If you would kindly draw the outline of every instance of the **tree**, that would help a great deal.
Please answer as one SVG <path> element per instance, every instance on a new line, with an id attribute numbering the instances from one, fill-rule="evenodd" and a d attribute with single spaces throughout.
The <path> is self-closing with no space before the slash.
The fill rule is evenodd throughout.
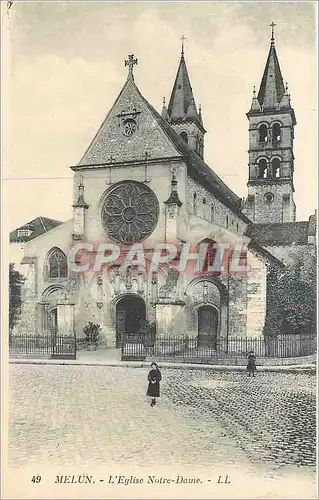
<path id="1" fill-rule="evenodd" d="M 25 280 L 24 276 L 18 271 L 14 269 L 14 264 L 10 262 L 9 267 L 9 334 L 11 335 L 13 328 L 17 322 L 19 317 L 21 313 L 21 304 L 22 306 L 21 293 L 22 285 L 24 284 Z"/>
<path id="2" fill-rule="evenodd" d="M 300 256 L 296 256 L 292 265 L 283 272 L 272 270 L 268 273 L 268 279 L 267 283 L 268 287 L 267 322 L 265 326 L 265 335 L 269 337 L 282 333 L 286 333 L 315 334 L 316 328 L 316 255 L 311 255 L 305 260 Z"/>

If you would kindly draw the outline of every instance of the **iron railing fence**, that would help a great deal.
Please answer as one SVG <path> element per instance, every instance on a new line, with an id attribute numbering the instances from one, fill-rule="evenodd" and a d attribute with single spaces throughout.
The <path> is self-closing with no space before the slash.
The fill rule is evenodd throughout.
<path id="1" fill-rule="evenodd" d="M 124 336 L 122 339 L 122 359 L 133 359 L 140 360 L 148 358 L 154 358 L 163 360 L 196 363 L 225 363 L 244 364 L 249 352 L 253 351 L 257 358 L 262 359 L 273 359 L 296 358 L 315 354 L 317 345 L 316 337 L 299 335 L 287 336 L 282 336 L 275 338 L 239 338 L 219 339 L 213 343 L 207 342 L 203 343 L 200 338 L 196 337 L 192 338 L 184 337 L 160 337 L 155 339 L 152 343 L 148 342 L 141 336 Z"/>
<path id="2" fill-rule="evenodd" d="M 76 359 L 76 339 L 74 335 L 64 335 L 53 333 L 46 333 L 42 335 L 38 334 L 23 334 L 11 335 L 9 338 L 9 357 L 39 357 L 65 359 Z"/>

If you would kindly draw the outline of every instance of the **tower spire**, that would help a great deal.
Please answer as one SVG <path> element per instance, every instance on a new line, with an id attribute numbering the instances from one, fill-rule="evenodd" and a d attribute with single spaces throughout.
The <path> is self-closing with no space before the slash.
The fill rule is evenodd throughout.
<path id="1" fill-rule="evenodd" d="M 262 109 L 267 110 L 276 110 L 285 94 L 285 87 L 276 51 L 274 29 L 276 25 L 273 21 L 270 25 L 271 29 L 271 41 L 268 56 L 260 86 L 257 98 Z"/>

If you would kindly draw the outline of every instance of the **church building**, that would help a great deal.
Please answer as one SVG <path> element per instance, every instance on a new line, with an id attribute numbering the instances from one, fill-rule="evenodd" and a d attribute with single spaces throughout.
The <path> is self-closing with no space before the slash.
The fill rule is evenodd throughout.
<path id="1" fill-rule="evenodd" d="M 78 338 L 84 337 L 83 329 L 90 321 L 101 325 L 102 343 L 108 347 L 119 347 L 122 335 L 137 335 L 143 320 L 156 324 L 157 337 L 181 336 L 196 337 L 199 345 L 208 345 L 215 348 L 219 339 L 240 338 L 262 338 L 273 299 L 269 294 L 268 277 L 270 272 L 283 273 L 298 252 L 302 255 L 315 253 L 316 218 L 312 215 L 308 221 L 296 222 L 296 209 L 294 199 L 294 159 L 293 144 L 296 119 L 287 88 L 284 84 L 272 34 L 268 57 L 258 93 L 254 91 L 251 107 L 247 114 L 249 139 L 248 194 L 246 199 L 240 199 L 205 162 L 206 131 L 201 108 L 197 106 L 186 64 L 183 45 L 175 80 L 168 104 L 164 103 L 160 115 L 141 93 L 135 81 L 138 60 L 131 54 L 125 62 L 128 72 L 126 81 L 115 102 L 80 161 L 71 167 L 74 177 L 73 218 L 25 242 L 21 268 L 26 280 L 23 292 L 23 309 L 14 332 L 34 332 L 41 335 L 53 331 L 63 334 L 75 333 Z M 133 245 L 142 244 L 145 260 L 149 261 L 156 244 L 188 245 L 191 250 L 205 243 L 208 249 L 202 272 L 198 273 L 165 264 L 152 272 L 134 265 L 123 268 L 120 262 L 114 262 L 108 268 L 78 272 L 69 263 L 70 250 L 110 242 L 118 245 L 125 254 Z M 216 254 L 216 244 L 245 249 L 244 255 L 239 256 L 251 271 L 242 274 L 229 271 L 229 258 L 216 272 L 212 272 L 211 261 Z"/>

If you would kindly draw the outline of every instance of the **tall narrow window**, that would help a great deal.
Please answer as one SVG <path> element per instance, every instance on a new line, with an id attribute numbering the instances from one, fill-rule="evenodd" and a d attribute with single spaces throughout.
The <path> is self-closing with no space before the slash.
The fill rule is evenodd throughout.
<path id="1" fill-rule="evenodd" d="M 260 159 L 258 163 L 258 176 L 260 179 L 268 177 L 267 176 L 267 163 L 266 159 Z"/>
<path id="2" fill-rule="evenodd" d="M 281 128 L 279 124 L 278 123 L 274 123 L 272 127 L 272 143 L 274 146 L 278 144 L 281 140 Z"/>
<path id="3" fill-rule="evenodd" d="M 193 214 L 196 215 L 197 215 L 197 196 L 196 191 L 193 195 Z"/>
<path id="4" fill-rule="evenodd" d="M 261 124 L 259 128 L 259 142 L 262 143 L 267 143 L 268 139 L 268 133 L 267 126 L 265 124 Z"/>
<path id="5" fill-rule="evenodd" d="M 230 226 L 229 225 L 229 218 L 227 214 L 226 219 L 226 227 Z"/>
<path id="6" fill-rule="evenodd" d="M 210 215 L 211 222 L 214 222 L 215 218 L 215 211 L 213 203 L 211 206 L 211 217 Z"/>
<path id="7" fill-rule="evenodd" d="M 68 274 L 67 257 L 61 249 L 57 248 L 53 248 L 49 253 L 47 257 L 47 277 L 52 278 L 66 278 Z"/>
<path id="8" fill-rule="evenodd" d="M 279 178 L 280 176 L 280 160 L 278 158 L 274 158 L 272 161 L 272 177 Z"/>

